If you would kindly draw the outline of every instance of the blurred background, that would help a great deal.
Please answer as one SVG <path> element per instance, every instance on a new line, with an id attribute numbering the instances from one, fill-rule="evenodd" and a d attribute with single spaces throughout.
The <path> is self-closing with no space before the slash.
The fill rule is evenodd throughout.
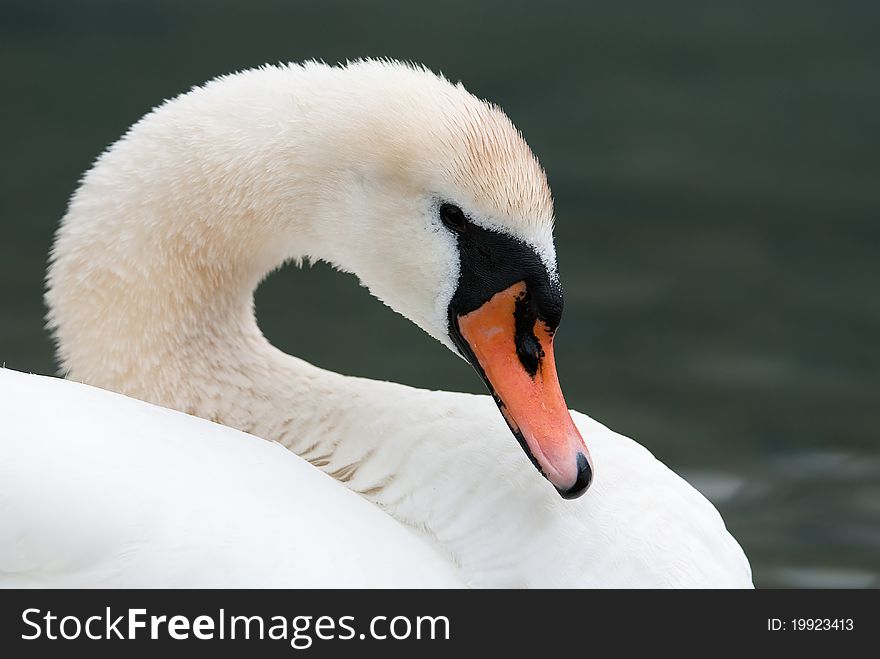
<path id="1" fill-rule="evenodd" d="M 767 587 L 880 587 L 880 266 L 880 2 L 576 2 L 449 1 L 429 3 L 323 0 L 183 2 L 179 0 L 93 2 L 2 0 L 0 16 L 0 362 L 22 371 L 55 374 L 51 343 L 43 328 L 42 279 L 54 230 L 80 175 L 100 152 L 154 105 L 218 74 L 271 62 L 385 56 L 422 62 L 504 107 L 543 162 L 556 197 L 558 250 L 567 306 L 556 349 L 568 404 L 642 443 L 714 501 L 752 561 L 756 585 Z M 320 265 L 301 271 L 289 268 L 271 276 L 256 294 L 260 325 L 275 344 L 327 369 L 430 388 L 482 391 L 469 367 L 369 296 L 353 278 Z M 293 311 L 306 305 L 328 321 L 316 334 Z M 353 324 L 368 341 L 351 340 Z"/>

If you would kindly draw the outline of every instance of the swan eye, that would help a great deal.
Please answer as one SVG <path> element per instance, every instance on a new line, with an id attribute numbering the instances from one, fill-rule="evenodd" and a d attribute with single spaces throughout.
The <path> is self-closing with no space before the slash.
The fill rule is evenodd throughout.
<path id="1" fill-rule="evenodd" d="M 439 213 L 442 221 L 445 226 L 457 233 L 461 234 L 466 231 L 468 223 L 467 219 L 463 211 L 457 206 L 453 204 L 445 203 L 440 206 Z"/>

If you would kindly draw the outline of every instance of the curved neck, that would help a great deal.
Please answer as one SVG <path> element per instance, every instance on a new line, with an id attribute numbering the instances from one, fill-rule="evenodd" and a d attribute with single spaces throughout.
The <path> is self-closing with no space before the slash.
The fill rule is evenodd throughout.
<path id="1" fill-rule="evenodd" d="M 429 392 L 329 373 L 271 347 L 258 329 L 253 312 L 253 292 L 263 276 L 286 261 L 307 257 L 338 261 L 334 246 L 323 235 L 337 236 L 346 217 L 344 188 L 352 183 L 345 161 L 330 163 L 321 149 L 333 128 L 314 120 L 315 109 L 304 105 L 296 109 L 302 119 L 278 124 L 277 115 L 291 111 L 290 78 L 303 72 L 275 69 L 219 84 L 160 108 L 161 120 L 148 117 L 99 159 L 72 200 L 55 244 L 46 297 L 63 367 L 71 378 L 215 421 L 283 444 L 384 508 L 393 516 L 433 535 L 441 546 L 472 566 L 508 561 L 534 549 L 523 535 L 524 510 L 532 510 L 544 527 L 554 522 L 555 497 L 523 458 L 490 398 Z M 258 95 L 262 102 L 238 106 L 218 97 L 230 93 Z M 485 508 L 494 509 L 494 524 L 486 526 Z M 223 106 L 232 109 L 222 113 L 205 109 Z M 516 483 L 516 487 L 498 488 L 498 482 Z M 463 427 L 474 436 L 461 437 Z"/>
<path id="2" fill-rule="evenodd" d="M 293 132 L 294 121 L 279 122 L 278 115 L 288 112 L 291 70 L 269 69 L 251 75 L 214 82 L 155 110 L 101 156 L 72 199 L 55 241 L 48 281 L 49 327 L 54 330 L 61 362 L 69 377 L 227 423 L 228 412 L 221 408 L 216 377 L 245 381 L 271 371 L 291 377 L 310 367 L 273 349 L 262 337 L 253 315 L 253 292 L 262 277 L 288 260 L 321 253 L 320 238 L 325 218 L 338 215 L 331 183 L 340 179 L 311 158 L 310 147 L 323 127 L 317 122 L 310 131 Z M 239 417 L 232 425 L 247 429 L 257 422 Z M 261 102 L 237 103 L 241 98 L 258 98 Z"/>

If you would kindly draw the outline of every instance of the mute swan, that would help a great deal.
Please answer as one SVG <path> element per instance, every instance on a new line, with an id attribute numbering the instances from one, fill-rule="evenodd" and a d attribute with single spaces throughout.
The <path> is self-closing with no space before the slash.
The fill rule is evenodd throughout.
<path id="1" fill-rule="evenodd" d="M 4 571 L 18 584 L 379 585 L 751 587 L 749 563 L 712 505 L 642 447 L 576 412 L 569 414 L 557 382 L 552 342 L 563 308 L 552 233 L 554 213 L 544 171 L 505 114 L 424 68 L 368 59 L 336 68 L 318 63 L 265 67 L 218 78 L 157 107 L 105 152 L 85 176 L 57 233 L 48 276 L 49 321 L 67 378 L 222 424 L 228 428 L 79 384 L 4 372 L 0 380 L 12 414 L 4 471 Z M 272 347 L 257 328 L 252 293 L 264 275 L 289 260 L 322 259 L 356 275 L 374 295 L 472 364 L 495 397 L 433 392 L 326 372 Z M 323 321 L 301 308 L 302 322 L 319 332 Z M 43 395 L 52 401 L 48 417 L 32 403 Z M 230 428 L 280 443 L 295 455 Z"/>

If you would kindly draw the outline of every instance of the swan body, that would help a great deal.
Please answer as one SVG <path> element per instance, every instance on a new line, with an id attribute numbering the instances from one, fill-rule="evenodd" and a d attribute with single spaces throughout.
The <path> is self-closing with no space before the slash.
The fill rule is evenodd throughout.
<path id="1" fill-rule="evenodd" d="M 4 402 L 4 441 L 0 447 L 0 494 L 4 503 L 0 533 L 2 585 L 9 587 L 88 587 L 98 585 L 121 587 L 351 587 L 423 585 L 441 587 L 462 584 L 450 564 L 412 531 L 281 446 L 210 422 L 81 384 L 2 369 L 0 387 Z M 51 401 L 51 414 L 43 402 L 38 408 L 36 401 Z"/>
<path id="2" fill-rule="evenodd" d="M 579 414 L 575 421 L 593 440 L 591 448 L 604 469 L 587 498 L 567 503 L 548 493 L 532 469 L 522 469 L 520 452 L 497 422 L 497 413 L 490 397 L 428 391 L 382 382 L 374 395 L 400 400 L 400 411 L 434 405 L 433 414 L 421 414 L 414 439 L 427 440 L 440 429 L 469 428 L 461 443 L 487 440 L 502 452 L 499 458 L 514 494 L 494 488 L 456 486 L 453 459 L 439 465 L 446 477 L 425 485 L 426 500 L 406 504 L 391 485 L 367 498 L 353 492 L 369 482 L 358 469 L 346 487 L 285 448 L 218 424 L 74 382 L 0 369 L 5 431 L 0 452 L 0 584 L 7 587 L 409 587 L 742 587 L 750 582 L 749 566 L 738 545 L 729 538 L 719 514 L 703 497 L 634 442 Z M 386 503 L 391 510 L 438 506 L 424 515 L 431 528 L 396 520 L 366 498 Z M 658 488 L 648 499 L 639 483 Z M 423 442 L 420 448 L 443 460 Z"/>
<path id="3" fill-rule="evenodd" d="M 0 551 L 0 573 L 16 584 L 393 585 L 709 587 L 750 587 L 749 563 L 710 503 L 638 444 L 563 406 L 552 362 L 552 340 L 562 308 L 552 231 L 552 201 L 542 168 L 505 114 L 426 70 L 390 62 L 364 61 L 337 68 L 319 64 L 267 67 L 217 79 L 155 109 L 101 156 L 75 193 L 54 245 L 46 298 L 60 358 L 69 379 L 121 393 L 139 401 L 84 386 L 2 371 L 0 387 L 13 401 L 0 501 L 9 540 Z M 330 373 L 277 350 L 264 339 L 255 322 L 252 292 L 266 274 L 288 260 L 323 259 L 356 274 L 372 293 L 476 366 L 496 397 L 428 391 Z M 510 430 L 560 493 L 582 498 L 562 500 L 525 459 Z M 510 309 L 517 338 L 498 335 Z M 304 324 L 319 332 L 322 320 L 299 308 Z M 82 549 L 66 566 L 58 563 L 66 545 Z M 40 415 L 44 400 L 53 400 L 53 415 Z M 290 452 L 243 433 L 275 441 Z"/>

